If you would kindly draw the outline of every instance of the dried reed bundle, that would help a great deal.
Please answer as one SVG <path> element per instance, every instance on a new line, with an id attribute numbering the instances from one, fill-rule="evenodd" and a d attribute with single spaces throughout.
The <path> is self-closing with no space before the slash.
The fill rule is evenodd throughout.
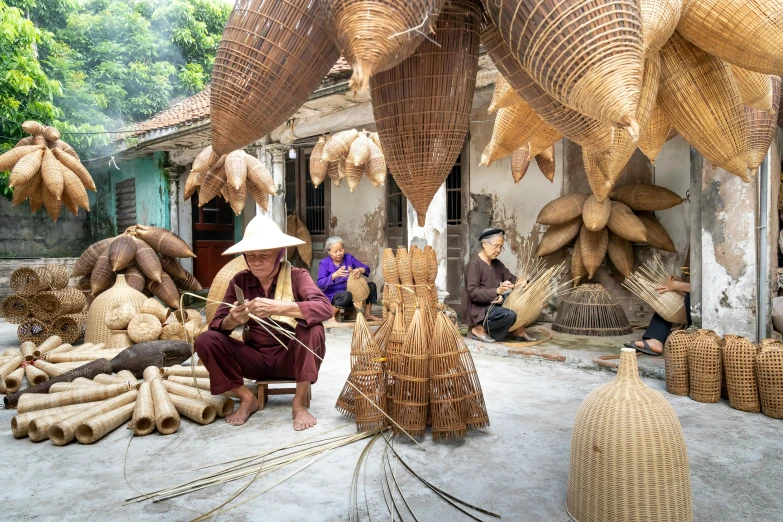
<path id="1" fill-rule="evenodd" d="M 582 221 L 581 217 L 576 217 L 570 221 L 560 224 L 550 225 L 541 238 L 536 253 L 537 256 L 542 257 L 557 251 L 579 235 L 582 225 Z"/>
<path id="2" fill-rule="evenodd" d="M 757 412 L 761 410 L 759 399 L 759 392 L 756 371 L 756 360 L 759 350 L 753 343 L 742 337 L 736 337 L 727 341 L 722 350 L 723 366 L 725 370 L 725 378 L 731 407 L 742 411 Z"/>
<path id="3" fill-rule="evenodd" d="M 130 403 L 108 412 L 99 415 L 84 422 L 77 427 L 75 434 L 76 439 L 82 444 L 93 444 L 110 432 L 114 430 L 131 419 L 135 406 L 135 400 L 134 403 Z"/>
<path id="4" fill-rule="evenodd" d="M 234 403 L 232 399 L 228 397 L 220 395 L 212 395 L 205 391 L 200 391 L 199 389 L 179 384 L 167 380 L 162 383 L 172 397 L 174 395 L 196 400 L 210 405 L 215 408 L 217 416 L 224 417 L 233 412 L 234 407 Z"/>
<path id="5" fill-rule="evenodd" d="M 610 232 L 608 240 L 607 253 L 610 260 L 615 267 L 624 277 L 628 277 L 632 274 L 634 261 L 633 249 L 631 243 L 627 240 L 615 234 Z"/>
<path id="6" fill-rule="evenodd" d="M 464 383 L 467 376 L 466 371 L 461 362 L 459 350 L 460 346 L 448 332 L 451 322 L 441 310 L 437 315 L 429 371 L 429 397 L 431 412 L 433 440 L 437 440 L 464 437 L 467 431 L 466 416 L 463 410 L 463 403 Z"/>
<path id="7" fill-rule="evenodd" d="M 180 417 L 166 389 L 163 385 L 160 379 L 157 378 L 150 381 L 150 386 L 152 395 L 155 414 L 155 423 L 156 427 L 160 433 L 165 435 L 173 433 L 178 430 L 180 423 Z"/>
<path id="8" fill-rule="evenodd" d="M 683 198 L 667 188 L 650 184 L 634 184 L 622 187 L 612 192 L 611 198 L 628 206 L 630 209 L 640 211 L 652 211 L 665 210 L 676 206 L 682 203 Z"/>
<path id="9" fill-rule="evenodd" d="M 778 343 L 766 346 L 763 346 L 757 356 L 756 363 L 761 410 L 766 416 L 773 418 L 783 418 L 783 380 L 780 378 L 783 373 L 783 347 Z"/>
<path id="10" fill-rule="evenodd" d="M 29 393 L 22 395 L 19 399 L 17 406 L 18 413 L 22 413 L 68 405 L 107 399 L 117 396 L 129 390 L 130 384 L 115 384 L 98 387 L 86 387 L 82 390 L 74 390 L 51 394 L 43 394 Z"/>
<path id="11" fill-rule="evenodd" d="M 775 136 L 778 113 L 780 103 L 781 83 L 781 78 L 776 76 L 770 76 L 772 88 L 772 97 L 774 101 L 769 111 L 762 110 L 746 106 L 745 111 L 749 140 L 748 146 L 749 150 L 748 165 L 752 175 L 756 174 L 768 151 Z"/>
<path id="12" fill-rule="evenodd" d="M 75 438 L 77 428 L 85 422 L 124 406 L 133 404 L 136 400 L 138 392 L 134 389 L 104 401 L 92 408 L 80 411 L 69 417 L 59 421 L 51 426 L 48 431 L 49 438 L 55 446 L 62 446 L 68 444 Z"/>
<path id="13" fill-rule="evenodd" d="M 628 206 L 617 201 L 611 201 L 611 209 L 609 219 L 607 222 L 607 227 L 610 231 L 619 236 L 630 241 L 647 243 L 647 230 L 644 224 L 631 210 Z"/>
<path id="14" fill-rule="evenodd" d="M 539 265 L 537 269 L 526 277 L 527 284 L 519 284 L 510 292 L 503 303 L 503 307 L 514 311 L 517 317 L 509 331 L 513 331 L 523 326 L 527 326 L 537 320 L 546 302 L 552 297 L 558 294 L 562 287 L 569 285 L 570 281 L 560 286 L 557 281 L 565 270 L 565 261 L 557 265 L 544 269 L 543 265 Z"/>
<path id="15" fill-rule="evenodd" d="M 137 398 L 132 416 L 131 427 L 135 435 L 142 436 L 150 434 L 155 428 L 155 414 L 150 383 L 144 382 L 139 387 Z"/>
<path id="16" fill-rule="evenodd" d="M 657 156 L 668 138 L 672 128 L 659 104 L 657 103 L 650 116 L 647 126 L 643 127 L 637 146 L 654 165 Z"/>
<path id="17" fill-rule="evenodd" d="M 584 225 L 589 231 L 596 232 L 604 228 L 608 222 L 611 210 L 611 201 L 607 199 L 600 201 L 594 195 L 590 195 L 585 201 L 582 208 L 582 216 Z"/>
<path id="18" fill-rule="evenodd" d="M 689 396 L 699 402 L 712 403 L 719 402 L 721 394 L 721 380 L 722 370 L 721 349 L 718 337 L 712 331 L 699 329 L 692 337 L 688 349 L 688 360 L 690 387 Z"/>
<path id="19" fill-rule="evenodd" d="M 569 194 L 555 199 L 544 205 L 536 219 L 537 223 L 545 225 L 554 225 L 563 224 L 573 220 L 582 215 L 582 209 L 585 202 L 588 198 L 588 195 L 576 194 Z"/>
<path id="20" fill-rule="evenodd" d="M 513 106 L 499 110 L 495 120 L 492 138 L 484 150 L 481 158 L 480 165 L 489 166 L 495 161 L 508 155 L 529 143 L 532 138 L 537 134 L 544 131 L 548 126 L 525 101 Z"/>
<path id="21" fill-rule="evenodd" d="M 644 224 L 646 231 L 646 243 L 651 247 L 670 252 L 677 252 L 673 242 L 673 241 L 663 226 L 651 215 L 638 215 L 638 219 Z"/>
<path id="22" fill-rule="evenodd" d="M 531 158 L 529 145 L 525 145 L 512 153 L 511 168 L 512 174 L 515 184 L 518 184 L 525 175 L 529 166 Z"/>
<path id="23" fill-rule="evenodd" d="M 622 305 L 599 284 L 586 284 L 578 287 L 559 302 L 558 311 L 552 326 L 553 331 L 574 335 L 589 336 L 616 336 L 632 334 L 632 328 L 623 310 Z"/>
<path id="24" fill-rule="evenodd" d="M 200 424 L 205 425 L 212 423 L 217 415 L 216 407 L 203 401 L 189 398 L 178 395 L 172 393 L 168 395 L 169 399 L 176 409 L 178 413 Z"/>
<path id="25" fill-rule="evenodd" d="M 392 416 L 400 427 L 395 426 L 395 430 L 401 428 L 407 431 L 411 436 L 418 437 L 424 436 L 427 422 L 427 411 L 429 402 L 428 391 L 428 376 L 429 372 L 428 355 L 428 343 L 421 308 L 416 308 L 400 351 L 395 354 L 394 371 L 394 394 Z"/>
<path id="26" fill-rule="evenodd" d="M 664 319 L 675 324 L 685 324 L 687 320 L 686 311 L 684 305 L 684 294 L 680 292 L 668 292 L 661 294 L 657 292 L 656 287 L 663 284 L 668 278 L 668 274 L 662 264 L 660 256 L 656 254 L 653 258 L 644 263 L 635 273 L 625 279 L 623 285 L 653 308 Z"/>
<path id="27" fill-rule="evenodd" d="M 99 402 L 84 403 L 35 411 L 23 414 L 18 414 L 13 417 L 11 423 L 11 429 L 15 438 L 23 438 L 28 436 L 28 430 L 30 422 L 39 418 L 57 416 L 64 414 L 73 414 L 79 411 L 93 407 L 101 403 Z"/>

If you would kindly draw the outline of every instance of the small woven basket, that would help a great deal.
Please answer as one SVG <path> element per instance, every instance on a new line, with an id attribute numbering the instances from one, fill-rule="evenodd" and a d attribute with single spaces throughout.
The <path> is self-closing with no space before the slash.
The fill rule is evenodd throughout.
<path id="1" fill-rule="evenodd" d="M 722 372 L 721 349 L 719 339 L 712 330 L 699 329 L 692 337 L 688 350 L 688 364 L 690 383 L 689 397 L 699 402 L 710 403 L 720 402 L 721 394 L 721 378 Z"/>
<path id="2" fill-rule="evenodd" d="M 688 349 L 691 341 L 692 335 L 684 330 L 674 330 L 668 337 L 664 348 L 666 381 L 666 388 L 668 392 L 674 395 L 684 396 L 689 394 Z"/>
<path id="3" fill-rule="evenodd" d="M 81 313 L 71 314 L 61 316 L 54 320 L 50 329 L 51 334 L 59 336 L 63 342 L 70 344 L 74 343 L 83 337 L 85 333 L 85 328 L 87 317 L 86 311 Z"/>
<path id="4" fill-rule="evenodd" d="M 742 411 L 755 412 L 760 412 L 759 392 L 756 371 L 756 359 L 758 352 L 758 348 L 748 340 L 742 337 L 736 337 L 728 340 L 723 348 L 723 364 L 725 371 L 726 384 L 728 389 L 729 403 L 731 407 Z"/>
<path id="5" fill-rule="evenodd" d="M 111 330 L 125 330 L 138 311 L 127 301 L 123 301 L 115 304 L 106 312 L 105 319 L 106 326 Z"/>
<path id="6" fill-rule="evenodd" d="M 128 302 L 133 306 L 135 310 L 139 310 L 141 306 L 147 298 L 144 294 L 135 290 L 128 285 L 124 276 L 118 275 L 115 283 L 111 288 L 100 295 L 94 300 L 89 309 L 86 323 L 85 342 L 96 343 L 103 343 L 108 342 L 110 335 L 110 329 L 105 326 L 105 318 L 106 312 L 112 308 L 116 303 L 123 302 Z"/>

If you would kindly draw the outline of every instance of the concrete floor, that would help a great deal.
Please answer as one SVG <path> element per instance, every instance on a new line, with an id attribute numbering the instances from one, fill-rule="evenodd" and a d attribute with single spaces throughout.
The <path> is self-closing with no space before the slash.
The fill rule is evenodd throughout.
<path id="1" fill-rule="evenodd" d="M 14 439 L 9 429 L 13 411 L 0 410 L 0 459 L 7 474 L 0 491 L 3 520 L 188 520 L 218 505 L 245 482 L 215 487 L 164 503 L 145 503 L 122 507 L 123 500 L 139 492 L 175 485 L 197 475 L 187 474 L 152 481 L 152 477 L 288 444 L 349 422 L 332 408 L 349 370 L 349 331 L 328 334 L 327 357 L 313 392 L 312 412 L 319 418 L 318 427 L 306 433 L 293 432 L 290 421 L 290 397 L 272 397 L 269 406 L 240 428 L 230 427 L 220 420 L 208 426 L 198 426 L 184 419 L 179 432 L 165 437 L 157 434 L 131 439 L 129 430 L 118 429 L 92 447 L 74 443 L 65 447 Z M 595 387 L 612 379 L 612 373 L 587 370 L 538 358 L 519 359 L 476 354 L 475 358 L 490 415 L 491 427 L 458 442 L 434 443 L 428 433 L 424 453 L 402 439 L 397 449 L 415 470 L 434 484 L 464 500 L 502 514 L 504 521 L 569 521 L 564 505 L 568 473 L 570 437 L 573 420 L 582 399 Z M 711 406 L 666 394 L 663 381 L 651 379 L 647 384 L 663 392 L 676 410 L 685 431 L 691 468 L 695 521 L 782 521 L 780 489 L 783 479 L 783 422 L 730 409 L 726 401 Z M 301 473 L 240 508 L 219 518 L 223 520 L 329 521 L 349 519 L 349 490 L 355 465 L 364 443 L 335 450 Z M 402 472 L 398 482 L 419 520 L 468 520 Z M 387 517 L 380 488 L 380 443 L 371 455 L 366 477 L 370 511 L 374 520 Z M 257 492 L 293 471 L 299 464 L 253 483 L 246 494 Z M 6 345 L 9 325 L 0 323 L 0 346 Z M 363 485 L 358 488 L 362 520 L 369 520 L 364 510 Z"/>

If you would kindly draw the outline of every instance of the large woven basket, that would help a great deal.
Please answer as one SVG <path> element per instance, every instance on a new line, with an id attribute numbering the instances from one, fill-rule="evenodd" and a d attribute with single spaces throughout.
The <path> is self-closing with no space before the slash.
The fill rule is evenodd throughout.
<path id="1" fill-rule="evenodd" d="M 563 103 L 599 120 L 628 127 L 634 125 L 642 79 L 643 60 L 642 21 L 638 3 L 621 0 L 574 0 L 567 2 L 540 2 L 529 0 L 511 0 L 500 2 L 485 2 L 485 8 L 513 54 L 542 88 Z"/>
<path id="2" fill-rule="evenodd" d="M 475 3 L 464 0 L 455 0 L 444 6 L 438 19 L 432 41 L 426 40 L 416 50 L 414 54 L 393 68 L 373 76 L 371 80 L 371 92 L 373 112 L 386 161 L 395 180 L 416 211 L 420 227 L 424 225 L 426 211 L 433 196 L 445 180 L 462 149 L 468 132 L 478 65 L 480 7 Z"/>
<path id="3" fill-rule="evenodd" d="M 684 396 L 689 394 L 688 350 L 692 337 L 686 330 L 676 330 L 671 332 L 666 341 L 664 349 L 666 380 L 666 389 L 670 394 Z"/>
<path id="4" fill-rule="evenodd" d="M 224 266 L 214 278 L 209 290 L 208 299 L 212 301 L 223 301 L 230 282 L 237 273 L 249 269 L 245 261 L 244 256 L 239 256 Z M 206 308 L 206 324 L 211 323 L 220 304 L 208 302 Z"/>
<path id="5" fill-rule="evenodd" d="M 777 76 L 770 76 L 772 91 L 772 111 L 767 111 L 756 108 L 745 106 L 745 114 L 748 130 L 749 141 L 748 143 L 749 153 L 747 166 L 754 175 L 758 170 L 765 157 L 775 136 L 777 124 L 777 117 L 780 103 L 781 85 L 781 78 Z"/>
<path id="6" fill-rule="evenodd" d="M 559 301 L 557 313 L 552 326 L 553 331 L 574 335 L 589 336 L 620 336 L 632 333 L 632 328 L 620 303 L 599 284 L 583 284 Z"/>
<path id="7" fill-rule="evenodd" d="M 111 288 L 95 298 L 89 309 L 86 323 L 85 342 L 95 344 L 108 342 L 111 335 L 110 329 L 106 326 L 105 321 L 106 313 L 118 303 L 123 302 L 127 302 L 131 304 L 138 313 L 147 298 L 144 294 L 135 290 L 128 285 L 123 275 L 117 275 L 116 282 Z"/>
<path id="8" fill-rule="evenodd" d="M 713 331 L 700 329 L 691 338 L 688 351 L 688 359 L 690 386 L 689 396 L 698 402 L 711 403 L 719 402 L 721 395 L 721 387 L 722 365 L 720 341 Z"/>
<path id="9" fill-rule="evenodd" d="M 648 520 L 678 522 L 693 521 L 689 467 L 686 447 L 681 426 L 674 410 L 662 394 L 646 386 L 639 376 L 634 349 L 623 348 L 617 376 L 612 382 L 599 386 L 586 397 L 576 415 L 572 436 L 566 508 L 572 519 L 579 522 L 635 521 Z"/>
<path id="10" fill-rule="evenodd" d="M 756 412 L 760 411 L 759 392 L 756 371 L 756 360 L 759 348 L 743 337 L 736 337 L 727 341 L 723 349 L 723 364 L 725 371 L 726 384 L 728 389 L 730 407 L 743 411 Z"/>
<path id="11" fill-rule="evenodd" d="M 216 54 L 212 75 L 210 102 L 211 110 L 212 146 L 218 157 L 247 145 L 264 136 L 285 122 L 307 99 L 339 57 L 339 52 L 322 25 L 322 2 L 317 0 L 295 0 L 283 2 L 251 0 L 236 4 L 229 18 Z"/>
<path id="12" fill-rule="evenodd" d="M 763 347 L 757 357 L 756 364 L 761 407 L 761 411 L 766 415 L 770 417 L 779 419 L 783 418 L 783 345 L 777 344 L 769 346 Z"/>

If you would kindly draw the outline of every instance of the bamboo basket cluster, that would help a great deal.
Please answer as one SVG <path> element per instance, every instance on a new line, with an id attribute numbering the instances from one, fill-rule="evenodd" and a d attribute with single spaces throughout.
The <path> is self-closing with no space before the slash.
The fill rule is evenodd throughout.
<path id="1" fill-rule="evenodd" d="M 579 286 L 559 301 L 558 311 L 552 326 L 553 331 L 574 335 L 591 336 L 615 336 L 628 335 L 632 333 L 631 325 L 620 303 L 599 284 L 587 284 Z"/>
<path id="2" fill-rule="evenodd" d="M 89 202 L 87 190 L 96 191 L 95 183 L 74 149 L 67 143 L 61 139 L 60 133 L 56 128 L 43 125 L 35 121 L 25 121 L 21 127 L 30 136 L 23 138 L 10 150 L 0 156 L 0 171 L 12 171 L 7 184 L 14 189 L 12 204 L 15 206 L 29 199 L 31 212 L 35 213 L 44 205 L 53 222 L 57 221 L 64 205 L 73 215 L 78 215 L 79 207 L 89 211 Z"/>
<path id="3" fill-rule="evenodd" d="M 625 279 L 623 285 L 655 310 L 662 318 L 674 324 L 684 325 L 687 321 L 684 299 L 684 293 L 676 291 L 668 292 L 662 294 L 657 291 L 656 287 L 663 284 L 669 276 L 661 261 L 660 256 L 656 254 L 653 258 L 649 260 L 635 272 Z"/>
<path id="4" fill-rule="evenodd" d="M 429 246 L 425 247 L 425 251 L 419 251 L 418 247 L 412 246 L 410 254 L 405 247 L 400 246 L 395 257 L 393 249 L 385 248 L 382 265 L 385 284 L 382 299 L 385 317 L 392 310 L 398 310 L 403 317 L 406 328 L 410 325 L 416 306 L 427 307 L 429 315 L 434 316 L 439 306 L 437 290 L 435 283 L 439 267 L 436 252 Z"/>
<path id="5" fill-rule="evenodd" d="M 321 184 L 328 176 L 337 187 L 345 177 L 351 193 L 356 188 L 364 175 L 376 187 L 384 184 L 387 170 L 386 161 L 378 134 L 369 132 L 364 130 L 360 132 L 355 129 L 339 132 L 331 136 L 321 136 L 310 157 L 310 171 L 311 179 L 315 187 Z"/>

